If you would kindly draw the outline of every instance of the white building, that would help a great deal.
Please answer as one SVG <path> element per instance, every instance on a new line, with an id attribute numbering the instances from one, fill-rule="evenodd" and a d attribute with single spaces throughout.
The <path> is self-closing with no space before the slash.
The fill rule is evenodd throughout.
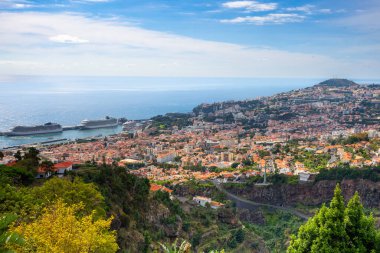
<path id="1" fill-rule="evenodd" d="M 194 201 L 198 204 L 204 207 L 206 207 L 207 202 L 208 203 L 212 209 L 217 209 L 225 205 L 219 202 L 213 201 L 212 202 L 211 198 L 204 197 L 202 196 L 195 196 L 197 197 L 193 197 L 193 201 Z"/>

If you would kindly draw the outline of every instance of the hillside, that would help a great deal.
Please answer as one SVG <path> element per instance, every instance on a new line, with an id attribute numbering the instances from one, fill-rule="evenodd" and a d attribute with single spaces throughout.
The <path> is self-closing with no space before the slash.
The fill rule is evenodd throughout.
<path id="1" fill-rule="evenodd" d="M 201 104 L 193 109 L 194 120 L 201 120 L 216 123 L 229 127 L 240 126 L 244 129 L 254 132 L 258 131 L 267 135 L 273 135 L 286 138 L 290 135 L 294 137 L 314 137 L 339 130 L 344 130 L 352 128 L 363 129 L 369 126 L 375 128 L 380 127 L 380 87 L 375 85 L 358 85 L 351 81 L 344 79 L 331 79 L 314 86 L 282 93 L 273 96 L 241 101 L 232 101 L 209 104 Z"/>
<path id="2" fill-rule="evenodd" d="M 329 79 L 327 80 L 322 82 L 316 85 L 319 86 L 336 87 L 346 87 L 354 85 L 358 85 L 358 84 L 352 81 L 345 79 Z"/>

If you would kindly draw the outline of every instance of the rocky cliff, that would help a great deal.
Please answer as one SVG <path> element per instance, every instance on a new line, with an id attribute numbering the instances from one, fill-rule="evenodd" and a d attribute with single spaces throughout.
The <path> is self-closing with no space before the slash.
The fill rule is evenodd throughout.
<path id="1" fill-rule="evenodd" d="M 288 185 L 290 184 L 273 185 L 265 187 L 252 186 L 248 186 L 244 188 L 235 188 L 232 186 L 228 188 L 228 191 L 256 202 L 276 205 L 289 206 L 293 206 L 299 203 L 304 205 L 315 206 L 329 202 L 332 198 L 335 186 L 338 181 L 326 180 L 311 184 L 306 184 Z M 380 182 L 374 182 L 367 180 L 343 180 L 341 183 L 342 192 L 346 201 L 353 196 L 353 195 L 357 190 L 365 207 L 376 208 L 380 208 Z"/>

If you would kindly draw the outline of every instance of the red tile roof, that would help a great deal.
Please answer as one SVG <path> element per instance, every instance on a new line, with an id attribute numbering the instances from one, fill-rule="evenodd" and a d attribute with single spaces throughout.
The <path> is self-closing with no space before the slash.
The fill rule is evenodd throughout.
<path id="1" fill-rule="evenodd" d="M 54 163 L 54 168 L 56 169 L 67 168 L 73 165 L 73 163 L 71 162 L 63 162 L 55 164 Z"/>
<path id="2" fill-rule="evenodd" d="M 12 161 L 8 163 L 5 165 L 9 167 L 16 165 L 17 163 L 17 161 Z"/>
<path id="3" fill-rule="evenodd" d="M 150 191 L 154 191 L 154 192 L 159 190 L 163 187 L 162 186 L 154 184 L 151 184 L 150 189 Z"/>
<path id="4" fill-rule="evenodd" d="M 171 190 L 167 188 L 164 186 L 159 185 L 155 184 L 151 184 L 150 191 L 156 192 L 157 191 L 162 190 L 160 191 L 165 191 L 169 193 L 170 193 L 174 190 Z"/>

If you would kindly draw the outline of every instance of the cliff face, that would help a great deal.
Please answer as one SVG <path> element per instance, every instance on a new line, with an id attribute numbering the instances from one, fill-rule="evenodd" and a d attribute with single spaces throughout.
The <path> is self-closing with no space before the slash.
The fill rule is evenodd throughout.
<path id="1" fill-rule="evenodd" d="M 321 181 L 314 184 L 282 185 L 275 185 L 264 187 L 253 186 L 242 189 L 229 188 L 228 190 L 236 194 L 256 202 L 276 205 L 291 206 L 295 205 L 299 203 L 306 205 L 314 206 L 329 202 L 333 196 L 334 189 L 337 182 L 335 181 L 329 181 Z M 346 201 L 351 198 L 357 190 L 365 207 L 376 208 L 380 208 L 380 182 L 374 182 L 366 180 L 344 180 L 340 183 L 342 192 Z"/>

